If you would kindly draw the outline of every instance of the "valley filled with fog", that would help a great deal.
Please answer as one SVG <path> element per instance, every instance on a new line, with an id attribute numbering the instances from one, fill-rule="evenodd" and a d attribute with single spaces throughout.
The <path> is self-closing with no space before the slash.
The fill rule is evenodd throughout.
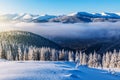
<path id="1" fill-rule="evenodd" d="M 78 23 L 72 24 L 56 23 L 31 23 L 19 22 L 21 23 L 14 22 L 10 22 L 8 23 L 0 23 L 0 32 L 4 31 L 13 30 L 20 30 L 32 32 L 46 37 L 46 36 L 53 37 L 61 37 L 76 38 L 95 38 L 110 37 L 116 36 L 120 35 L 120 23 L 118 22 L 113 23 L 111 22 L 103 22 L 87 23 Z"/>
<path id="2" fill-rule="evenodd" d="M 61 46 L 65 48 L 77 49 L 82 50 L 88 50 L 88 52 L 91 51 L 90 52 L 95 50 L 101 52 L 105 52 L 107 50 L 111 50 L 119 48 L 116 46 L 119 45 L 120 33 L 120 23 L 118 22 L 101 22 L 83 23 L 76 23 L 72 24 L 64 23 L 35 23 L 29 22 L 31 23 L 23 22 L 12 22 L 12 21 L 8 23 L 0 23 L 0 32 L 8 31 L 13 30 L 26 31 L 34 33 L 42 36 L 55 42 Z M 101 47 L 102 49 L 103 47 L 102 51 L 99 51 Z M 110 46 L 110 48 L 107 47 Z M 116 43 L 117 42 L 119 43 Z M 90 47 L 90 50 L 89 49 Z"/>

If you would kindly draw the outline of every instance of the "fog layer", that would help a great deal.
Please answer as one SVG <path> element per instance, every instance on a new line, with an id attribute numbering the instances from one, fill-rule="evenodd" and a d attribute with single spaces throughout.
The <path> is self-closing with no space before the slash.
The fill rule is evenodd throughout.
<path id="1" fill-rule="evenodd" d="M 79 38 L 91 38 L 98 37 L 96 38 L 101 37 L 107 37 L 116 36 L 120 35 L 120 22 L 113 23 L 109 22 L 103 22 L 87 23 L 81 23 L 71 24 L 55 23 L 24 23 L 22 22 L 18 23 L 14 22 L 16 23 L 0 23 L 0 31 L 15 30 L 19 30 L 32 32 L 43 36 L 56 37 L 56 36 L 59 37 L 64 37 Z"/>

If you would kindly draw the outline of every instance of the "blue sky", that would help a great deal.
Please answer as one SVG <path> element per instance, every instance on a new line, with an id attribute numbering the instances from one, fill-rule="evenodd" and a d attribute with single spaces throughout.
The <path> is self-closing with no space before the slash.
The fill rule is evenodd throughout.
<path id="1" fill-rule="evenodd" d="M 82 11 L 89 12 L 120 12 L 120 0 L 0 0 L 0 13 L 26 13 L 41 14 L 66 14 L 74 12 Z"/>

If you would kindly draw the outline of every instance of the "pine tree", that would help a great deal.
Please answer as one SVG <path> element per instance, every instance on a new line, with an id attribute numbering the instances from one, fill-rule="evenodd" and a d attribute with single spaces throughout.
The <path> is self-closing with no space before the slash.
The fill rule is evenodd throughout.
<path id="1" fill-rule="evenodd" d="M 88 61 L 88 65 L 89 67 L 93 67 L 93 56 L 91 52 L 89 55 Z"/>
<path id="2" fill-rule="evenodd" d="M 23 55 L 21 54 L 23 54 L 20 47 L 18 49 L 18 56 L 20 57 L 18 57 L 20 61 L 23 60 Z"/>
<path id="3" fill-rule="evenodd" d="M 82 65 L 83 56 L 80 50 L 80 65 Z"/>
<path id="4" fill-rule="evenodd" d="M 75 62 L 79 62 L 78 61 L 80 62 L 80 55 L 78 51 L 76 51 L 75 58 Z"/>
<path id="5" fill-rule="evenodd" d="M 113 68 L 117 67 L 117 53 L 115 49 L 111 57 L 110 63 L 110 67 Z"/>
<path id="6" fill-rule="evenodd" d="M 83 56 L 82 61 L 82 65 L 87 65 L 87 56 L 84 52 L 83 54 L 82 58 Z"/>
<path id="7" fill-rule="evenodd" d="M 63 51 L 59 51 L 59 60 L 65 60 L 65 56 L 64 49 L 61 50 Z"/>
<path id="8" fill-rule="evenodd" d="M 32 47 L 29 47 L 28 52 L 28 60 L 33 60 L 33 51 Z"/>
<path id="9" fill-rule="evenodd" d="M 78 51 L 76 51 L 75 59 L 76 65 L 76 67 L 77 69 L 80 64 L 80 55 Z"/>
<path id="10" fill-rule="evenodd" d="M 98 67 L 98 57 L 96 52 L 94 50 L 93 59 L 93 67 Z"/>
<path id="11" fill-rule="evenodd" d="M 106 67 L 106 56 L 107 55 L 103 54 L 102 61 L 102 68 Z"/>
<path id="12" fill-rule="evenodd" d="M 51 59 L 52 61 L 56 61 L 56 50 L 54 49 L 51 50 L 52 55 Z"/>
<path id="13" fill-rule="evenodd" d="M 102 67 L 102 59 L 100 54 L 96 55 L 98 56 L 98 67 Z"/>
<path id="14" fill-rule="evenodd" d="M 105 62 L 106 60 L 105 67 L 108 68 L 109 68 L 110 64 L 111 56 L 110 54 L 112 53 L 108 52 L 106 54 L 106 58 Z"/>
<path id="15" fill-rule="evenodd" d="M 2 58 L 2 45 L 0 43 L 0 58 Z"/>
<path id="16" fill-rule="evenodd" d="M 74 53 L 71 51 L 69 51 L 68 55 L 69 53 L 69 61 L 72 62 L 74 61 Z"/>
<path id="17" fill-rule="evenodd" d="M 117 61 L 117 68 L 120 68 L 120 52 L 119 50 Z"/>
<path id="18" fill-rule="evenodd" d="M 40 52 L 41 56 L 40 54 L 40 60 L 45 61 L 45 52 L 46 52 L 44 48 L 42 47 Z"/>
<path id="19" fill-rule="evenodd" d="M 64 61 L 68 61 L 68 51 L 64 51 Z"/>

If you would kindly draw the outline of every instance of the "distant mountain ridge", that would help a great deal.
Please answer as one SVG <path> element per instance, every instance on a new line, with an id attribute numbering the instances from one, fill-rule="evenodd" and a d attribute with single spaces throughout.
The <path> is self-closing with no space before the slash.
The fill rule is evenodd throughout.
<path id="1" fill-rule="evenodd" d="M 120 13 L 111 13 L 105 12 L 99 13 L 95 13 L 79 12 L 75 12 L 77 13 L 73 13 L 66 15 L 58 15 L 60 16 L 52 15 L 46 15 L 48 14 L 44 15 L 35 15 L 26 13 L 18 14 L 0 14 L 0 20 L 3 21 L 1 20 L 6 21 L 13 21 L 28 22 L 42 23 L 45 22 L 53 22 L 68 23 L 79 23 L 84 22 L 82 23 L 86 22 L 84 23 L 89 22 L 116 22 L 120 21 Z"/>

